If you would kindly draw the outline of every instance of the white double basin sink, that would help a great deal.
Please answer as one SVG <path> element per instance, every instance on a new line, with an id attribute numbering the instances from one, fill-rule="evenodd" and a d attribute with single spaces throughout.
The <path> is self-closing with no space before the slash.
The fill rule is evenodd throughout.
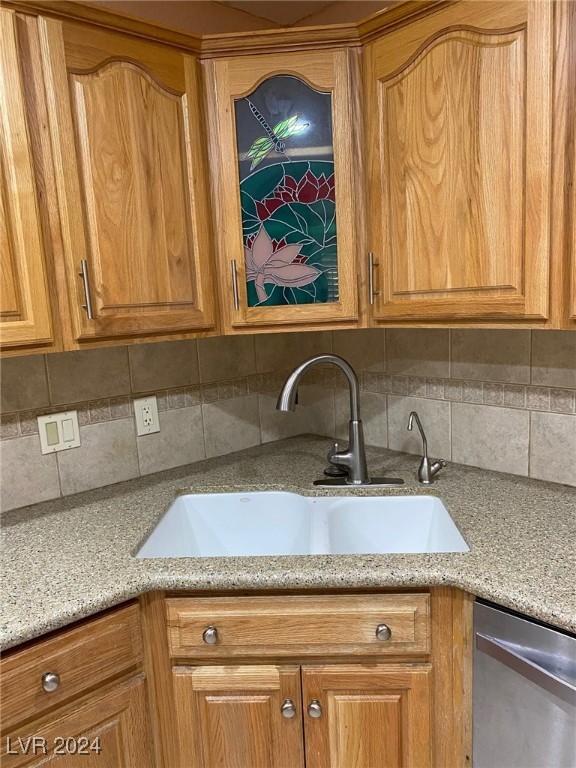
<path id="1" fill-rule="evenodd" d="M 441 500 L 433 496 L 336 496 L 310 497 L 283 491 L 190 494 L 178 497 L 168 509 L 136 555 L 141 558 L 218 557 L 300 555 L 468 552 L 469 548 Z"/>

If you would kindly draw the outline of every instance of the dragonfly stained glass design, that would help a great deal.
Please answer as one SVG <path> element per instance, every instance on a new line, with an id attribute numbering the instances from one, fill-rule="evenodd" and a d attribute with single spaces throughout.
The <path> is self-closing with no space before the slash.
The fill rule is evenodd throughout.
<path id="1" fill-rule="evenodd" d="M 236 100 L 235 105 L 240 177 L 240 192 L 248 301 L 248 306 L 274 306 L 334 302 L 338 300 L 338 278 L 335 191 L 330 94 L 318 92 L 299 79 L 291 76 L 275 76 L 263 82 L 250 96 Z"/>

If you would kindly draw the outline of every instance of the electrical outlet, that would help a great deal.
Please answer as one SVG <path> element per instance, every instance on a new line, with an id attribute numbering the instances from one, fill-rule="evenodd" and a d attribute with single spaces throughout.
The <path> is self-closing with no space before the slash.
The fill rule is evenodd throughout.
<path id="1" fill-rule="evenodd" d="M 140 398 L 133 401 L 137 431 L 138 436 L 144 435 L 161 431 L 160 429 L 157 405 L 157 400 L 155 396 Z"/>

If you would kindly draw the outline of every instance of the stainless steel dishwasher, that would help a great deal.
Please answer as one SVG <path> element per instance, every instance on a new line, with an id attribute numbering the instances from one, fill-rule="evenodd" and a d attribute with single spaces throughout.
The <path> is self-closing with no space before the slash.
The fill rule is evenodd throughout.
<path id="1" fill-rule="evenodd" d="M 474 605 L 473 747 L 473 768 L 576 768 L 576 637 L 479 600 Z"/>

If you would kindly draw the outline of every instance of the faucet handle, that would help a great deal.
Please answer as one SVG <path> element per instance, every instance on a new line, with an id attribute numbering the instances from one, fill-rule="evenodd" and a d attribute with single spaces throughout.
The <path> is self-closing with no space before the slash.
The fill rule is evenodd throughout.
<path id="1" fill-rule="evenodd" d="M 327 459 L 330 465 L 324 471 L 324 475 L 331 477 L 344 477 L 348 475 L 347 471 L 335 462 L 334 458 L 340 449 L 339 443 L 335 441 L 332 449 L 327 452 Z"/>

